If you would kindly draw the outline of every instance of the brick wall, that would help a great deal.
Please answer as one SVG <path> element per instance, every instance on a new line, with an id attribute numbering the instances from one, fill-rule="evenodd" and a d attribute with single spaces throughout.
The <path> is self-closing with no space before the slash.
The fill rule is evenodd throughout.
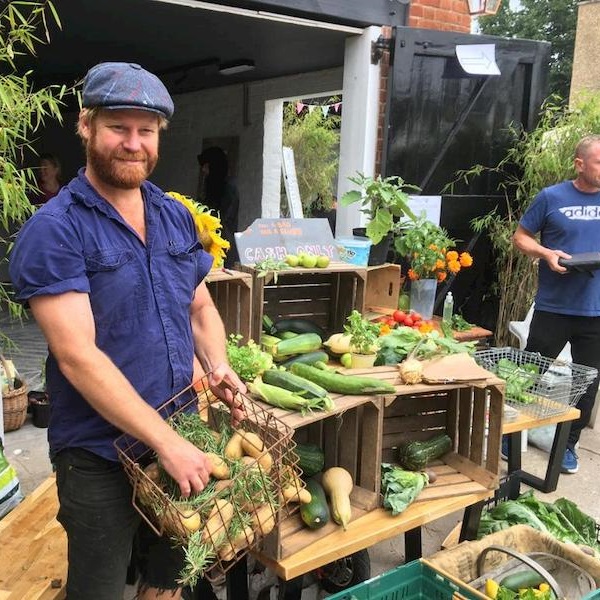
<path id="1" fill-rule="evenodd" d="M 467 4 L 467 0 L 412 0 L 409 9 L 409 27 L 449 31 L 453 31 L 469 33 L 471 29 L 471 18 L 468 13 Z"/>

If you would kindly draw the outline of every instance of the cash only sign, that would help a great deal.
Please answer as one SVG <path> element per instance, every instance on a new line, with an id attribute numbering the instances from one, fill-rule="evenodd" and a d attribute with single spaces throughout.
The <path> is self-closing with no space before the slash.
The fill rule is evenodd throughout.
<path id="1" fill-rule="evenodd" d="M 339 260 L 338 246 L 334 240 L 328 220 L 316 218 L 304 219 L 278 218 L 274 219 L 257 219 L 245 230 L 234 235 L 241 263 L 245 265 L 252 265 L 267 259 L 284 260 L 286 255 L 303 253 L 329 257 L 333 261 Z"/>

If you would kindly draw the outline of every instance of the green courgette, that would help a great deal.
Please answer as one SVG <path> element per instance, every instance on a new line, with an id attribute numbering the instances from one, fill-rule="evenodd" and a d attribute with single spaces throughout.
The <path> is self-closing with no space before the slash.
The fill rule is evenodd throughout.
<path id="1" fill-rule="evenodd" d="M 545 578 L 536 571 L 532 569 L 524 569 L 508 575 L 499 582 L 501 586 L 505 587 L 513 591 L 517 592 L 521 589 L 532 588 L 538 588 L 540 584 L 546 582 Z"/>
<path id="2" fill-rule="evenodd" d="M 280 332 L 289 331 L 300 334 L 309 333 L 316 333 L 322 340 L 326 337 L 325 332 L 322 327 L 307 319 L 295 318 L 283 318 L 274 322 L 272 326 L 272 331 L 276 334 Z"/>
<path id="3" fill-rule="evenodd" d="M 287 371 L 279 369 L 268 369 L 263 372 L 262 377 L 263 381 L 268 384 L 277 386 L 290 391 L 307 398 L 323 398 L 328 395 L 328 391 L 322 387 L 311 381 Z"/>
<path id="4" fill-rule="evenodd" d="M 398 456 L 400 464 L 407 469 L 414 471 L 419 471 L 424 469 L 427 465 L 452 449 L 452 439 L 446 434 L 441 434 L 425 441 L 410 441 L 400 444 L 398 451 Z"/>
<path id="5" fill-rule="evenodd" d="M 288 369 L 296 362 L 313 365 L 318 362 L 327 362 L 328 358 L 327 353 L 320 351 L 313 352 L 297 355 L 280 364 L 285 368 Z"/>
<path id="6" fill-rule="evenodd" d="M 277 332 L 277 336 L 281 339 L 290 339 L 298 336 L 300 334 L 290 331 L 284 331 L 280 332 Z"/>
<path id="7" fill-rule="evenodd" d="M 305 333 L 290 339 L 280 340 L 270 349 L 275 359 L 284 359 L 295 355 L 317 351 L 321 346 L 322 342 L 321 337 L 314 333 Z"/>
<path id="8" fill-rule="evenodd" d="M 316 383 L 331 392 L 353 395 L 368 394 L 390 394 L 395 393 L 395 389 L 393 385 L 389 383 L 375 378 L 358 376 L 351 376 L 328 370 L 324 370 L 313 366 L 300 363 L 294 363 L 291 367 L 291 372 Z"/>
<path id="9" fill-rule="evenodd" d="M 325 458 L 324 451 L 318 446 L 314 444 L 305 444 L 297 443 L 294 450 L 298 457 L 299 458 L 298 465 L 305 477 L 312 477 L 323 470 L 325 463 Z"/>
<path id="10" fill-rule="evenodd" d="M 311 501 L 305 504 L 301 504 L 300 509 L 300 515 L 303 522 L 311 529 L 319 529 L 329 522 L 330 518 L 330 513 L 324 490 L 320 483 L 310 477 L 306 482 L 306 489 L 311 493 Z"/>

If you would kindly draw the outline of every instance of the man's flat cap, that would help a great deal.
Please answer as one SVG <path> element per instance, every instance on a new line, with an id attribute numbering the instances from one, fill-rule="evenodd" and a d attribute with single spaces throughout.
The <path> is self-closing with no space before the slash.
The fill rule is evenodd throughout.
<path id="1" fill-rule="evenodd" d="M 174 106 L 172 98 L 164 85 L 158 77 L 134 63 L 112 62 L 104 62 L 96 65 L 89 70 L 84 80 L 82 94 L 82 104 L 84 108 L 99 107 L 113 109 L 137 109 L 151 111 L 170 119 L 174 111 Z"/>

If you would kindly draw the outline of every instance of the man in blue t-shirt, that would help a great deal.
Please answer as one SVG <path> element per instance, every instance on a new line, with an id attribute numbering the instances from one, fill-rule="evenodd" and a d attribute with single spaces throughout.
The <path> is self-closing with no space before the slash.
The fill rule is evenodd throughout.
<path id="1" fill-rule="evenodd" d="M 41 207 L 21 229 L 10 258 L 10 273 L 18 300 L 27 301 L 50 346 L 45 377 L 52 407 L 48 435 L 52 461 L 55 466 L 60 507 L 58 517 L 68 536 L 67 598 L 75 600 L 114 600 L 122 598 L 134 535 L 141 574 L 138 599 L 181 598 L 177 581 L 183 562 L 182 549 L 173 549 L 170 539 L 156 536 L 132 507 L 132 488 L 117 457 L 114 441 L 123 431 L 153 450 L 161 464 L 179 486 L 183 498 L 204 489 L 212 468 L 206 455 L 171 429 L 156 409 L 192 382 L 194 354 L 199 360 L 215 393 L 229 404 L 234 422 L 243 417 L 232 390 L 246 388 L 227 364 L 224 326 L 203 280 L 213 261 L 200 245 L 190 212 L 147 180 L 158 160 L 159 134 L 173 114 L 174 104 L 162 81 L 135 63 L 102 63 L 90 69 L 84 81 L 78 131 L 86 150 L 86 166 L 52 201 Z"/>
<path id="2" fill-rule="evenodd" d="M 573 181 L 566 181 L 543 189 L 535 198 L 522 217 L 513 238 L 515 246 L 523 253 L 539 261 L 539 281 L 535 301 L 535 309 L 529 332 L 526 349 L 554 359 L 567 343 L 571 343 L 572 359 L 576 363 L 600 369 L 600 273 L 569 271 L 558 263 L 560 258 L 568 258 L 577 253 L 600 251 L 600 135 L 588 135 L 578 143 L 575 150 L 574 166 L 577 176 Z M 582 413 L 572 424 L 567 449 L 562 461 L 562 472 L 577 473 L 579 466 L 575 449 L 582 430 L 589 422 L 599 384 L 598 376 L 578 401 L 577 407 Z M 539 242 L 535 238 L 539 232 Z"/>

